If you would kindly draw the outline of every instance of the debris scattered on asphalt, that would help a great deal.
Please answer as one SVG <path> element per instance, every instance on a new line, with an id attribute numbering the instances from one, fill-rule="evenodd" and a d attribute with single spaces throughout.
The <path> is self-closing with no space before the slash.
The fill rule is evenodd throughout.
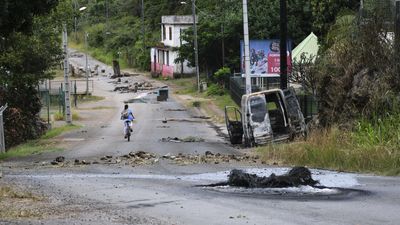
<path id="1" fill-rule="evenodd" d="M 170 126 L 158 126 L 155 128 L 170 128 Z"/>
<path id="2" fill-rule="evenodd" d="M 60 156 L 56 157 L 55 161 L 59 163 L 61 163 L 65 161 L 65 157 L 63 156 Z"/>
<path id="3" fill-rule="evenodd" d="M 208 116 L 192 116 L 192 118 L 203 119 L 207 120 L 212 118 Z"/>
<path id="4" fill-rule="evenodd" d="M 113 91 L 115 92 L 118 91 L 122 93 L 126 93 L 133 92 L 135 93 L 139 91 L 147 91 L 156 89 L 157 88 L 153 86 L 153 84 L 147 81 L 138 82 L 134 82 L 131 80 L 122 80 L 120 77 L 116 82 L 112 82 L 116 85 Z"/>
<path id="5" fill-rule="evenodd" d="M 0 170 L 0 180 L 3 176 L 3 174 Z"/>
<path id="6" fill-rule="evenodd" d="M 187 109 L 179 108 L 175 109 L 167 109 L 164 111 L 187 111 Z"/>
<path id="7" fill-rule="evenodd" d="M 211 186 L 225 186 L 227 185 L 236 187 L 255 188 L 282 188 L 304 186 L 311 186 L 313 187 L 320 182 L 313 179 L 310 170 L 304 167 L 294 167 L 286 174 L 278 176 L 273 173 L 268 177 L 264 176 L 260 177 L 255 174 L 250 174 L 245 172 L 241 170 L 233 169 L 230 173 L 228 177 L 228 181 L 220 183 L 208 185 Z"/>
<path id="8" fill-rule="evenodd" d="M 131 152 L 127 154 L 116 156 L 110 155 L 106 155 L 96 159 L 74 159 L 73 161 L 69 161 L 64 158 L 64 161 L 60 160 L 55 160 L 48 162 L 36 163 L 42 166 L 46 166 L 50 165 L 60 167 L 66 167 L 90 165 L 100 164 L 105 165 L 111 165 L 116 164 L 134 166 L 145 165 L 149 165 L 157 163 L 161 160 L 169 160 L 169 163 L 181 165 L 205 164 L 238 163 L 262 164 L 262 162 L 258 155 L 252 156 L 246 154 L 240 155 L 214 153 L 210 151 L 207 151 L 203 154 L 186 154 L 180 153 L 176 155 L 169 153 L 162 156 L 159 156 L 153 153 L 142 151 L 137 151 L 135 152 Z M 178 142 L 187 141 L 200 141 L 193 137 L 189 137 L 185 139 L 170 138 L 172 142 L 174 141 Z"/>
<path id="9" fill-rule="evenodd" d="M 169 137 L 160 139 L 161 142 L 172 142 L 176 143 L 187 142 L 202 142 L 206 141 L 202 138 L 195 137 L 191 136 L 184 138 L 173 137 Z"/>

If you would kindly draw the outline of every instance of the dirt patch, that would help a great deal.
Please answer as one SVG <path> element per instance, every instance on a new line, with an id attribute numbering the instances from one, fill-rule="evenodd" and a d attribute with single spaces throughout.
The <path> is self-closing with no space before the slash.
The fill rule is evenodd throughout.
<path id="1" fill-rule="evenodd" d="M 46 214 L 43 209 L 46 205 L 47 201 L 44 197 L 36 195 L 26 190 L 12 186 L 0 184 L 0 218 L 5 219 L 31 218 L 43 218 Z"/>

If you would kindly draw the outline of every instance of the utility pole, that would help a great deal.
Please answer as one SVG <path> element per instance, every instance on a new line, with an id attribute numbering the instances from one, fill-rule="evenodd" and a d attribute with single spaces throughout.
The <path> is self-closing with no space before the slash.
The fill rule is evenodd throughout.
<path id="1" fill-rule="evenodd" d="M 396 3 L 395 28 L 395 53 L 396 58 L 400 59 L 400 0 L 397 0 Z M 400 62 L 396 60 L 397 64 L 398 63 Z"/>
<path id="2" fill-rule="evenodd" d="M 75 42 L 77 42 L 77 17 L 76 15 L 77 11 L 76 13 L 77 9 L 77 4 L 76 0 L 74 2 L 74 30 Z"/>
<path id="3" fill-rule="evenodd" d="M 196 16 L 195 5 L 195 0 L 192 0 L 192 11 L 193 23 L 194 37 L 194 41 L 195 59 L 196 72 L 197 80 L 197 84 L 198 92 L 200 92 L 200 81 L 199 68 L 198 55 L 198 51 L 197 34 Z"/>
<path id="4" fill-rule="evenodd" d="M 286 0 L 280 0 L 280 68 L 281 84 L 280 86 L 282 90 L 287 89 L 288 78 L 287 69 L 287 5 Z"/>
<path id="5" fill-rule="evenodd" d="M 71 109 L 70 96 L 70 92 L 69 73 L 68 52 L 68 48 L 67 43 L 68 45 L 67 27 L 65 23 L 63 26 L 63 41 L 64 61 L 64 83 L 65 111 L 65 119 L 67 124 L 71 124 L 72 122 Z"/>
<path id="6" fill-rule="evenodd" d="M 146 49 L 145 38 L 145 26 L 144 11 L 144 0 L 141 0 L 141 11 L 142 27 L 143 43 L 143 53 L 145 54 Z"/>
<path id="7" fill-rule="evenodd" d="M 109 4 L 108 0 L 106 0 L 105 5 L 106 3 L 106 36 L 109 31 Z"/>
<path id="8" fill-rule="evenodd" d="M 221 26 L 222 40 L 221 46 L 222 44 L 221 49 L 222 47 L 222 67 L 226 66 L 225 65 L 225 53 L 224 48 L 225 50 L 224 35 L 224 25 L 222 22 Z"/>
<path id="9" fill-rule="evenodd" d="M 394 45 L 395 43 L 394 60 L 394 64 L 395 72 L 398 74 L 396 75 L 400 75 L 400 61 L 399 63 L 400 57 L 400 1 L 398 0 L 396 0 L 395 5 L 396 12 L 395 13 L 395 36 Z M 400 84 L 399 85 L 400 87 Z"/>
<path id="10" fill-rule="evenodd" d="M 244 51 L 245 71 L 245 84 L 246 94 L 251 94 L 251 88 L 250 69 L 250 61 L 249 54 L 250 56 L 249 45 L 249 38 L 248 19 L 247 0 L 243 0 L 243 18 L 244 38 Z"/>
<path id="11" fill-rule="evenodd" d="M 5 151 L 5 139 L 4 135 L 5 131 L 4 132 L 3 116 L 3 112 L 7 109 L 8 105 L 6 103 L 5 105 L 0 107 L 0 153 L 4 153 Z"/>
<path id="12" fill-rule="evenodd" d="M 86 95 L 89 95 L 89 76 L 90 70 L 89 72 L 88 57 L 88 42 L 87 37 L 88 39 L 88 34 L 89 33 L 85 32 L 85 52 L 86 50 L 85 59 L 85 65 L 86 81 Z"/>

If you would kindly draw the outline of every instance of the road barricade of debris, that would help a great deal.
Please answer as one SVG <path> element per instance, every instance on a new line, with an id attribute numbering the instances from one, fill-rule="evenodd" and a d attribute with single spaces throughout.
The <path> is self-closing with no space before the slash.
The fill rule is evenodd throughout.
<path id="1" fill-rule="evenodd" d="M 120 156 L 106 155 L 99 158 L 91 159 L 92 160 L 84 159 L 67 160 L 62 155 L 49 162 L 42 162 L 41 165 L 44 166 L 50 165 L 60 167 L 68 167 L 90 165 L 100 164 L 105 165 L 119 164 L 131 166 L 150 165 L 158 163 L 161 160 L 167 160 L 168 163 L 180 165 L 205 164 L 235 163 L 256 164 L 265 164 L 266 162 L 262 161 L 258 155 L 239 155 L 215 153 L 215 154 L 210 151 L 207 151 L 203 154 L 186 154 L 180 153 L 176 155 L 168 153 L 162 156 L 159 156 L 153 153 L 141 151 L 137 151 L 135 152 L 131 152 Z"/>

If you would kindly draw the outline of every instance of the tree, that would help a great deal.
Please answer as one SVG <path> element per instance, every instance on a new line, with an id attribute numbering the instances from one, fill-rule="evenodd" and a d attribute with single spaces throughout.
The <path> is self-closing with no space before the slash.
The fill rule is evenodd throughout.
<path id="1" fill-rule="evenodd" d="M 222 40 L 225 44 L 225 53 L 226 59 L 225 65 L 233 69 L 233 71 L 240 71 L 240 42 L 243 38 L 242 7 L 242 0 L 225 0 L 223 1 L 201 1 L 201 5 L 198 6 L 199 25 L 198 26 L 199 60 L 200 68 L 208 74 L 211 74 L 219 68 L 223 66 L 222 59 Z M 279 39 L 279 23 L 280 19 L 279 10 L 279 0 L 267 1 L 263 0 L 248 1 L 250 39 Z M 300 43 L 311 31 L 311 8 L 309 0 L 291 0 L 288 5 L 288 30 L 291 38 L 295 44 Z M 184 33 L 183 38 L 187 43 L 179 49 L 180 60 L 188 59 L 192 66 L 194 61 L 193 52 L 192 29 L 189 29 Z M 224 28 L 222 33 L 221 27 Z"/>
<path id="2" fill-rule="evenodd" d="M 0 106 L 7 102 L 9 107 L 5 112 L 5 124 L 7 147 L 20 143 L 29 139 L 35 138 L 42 134 L 45 128 L 38 115 L 41 107 L 40 101 L 37 95 L 37 90 L 36 86 L 40 80 L 51 78 L 52 74 L 48 70 L 59 63 L 62 55 L 60 44 L 60 33 L 61 27 L 58 22 L 64 11 L 56 8 L 58 1 L 2 1 L 0 7 L 3 13 L 0 16 Z"/>
<path id="3" fill-rule="evenodd" d="M 330 28 L 330 26 L 334 24 L 338 15 L 343 12 L 349 12 L 349 11 L 353 12 L 358 10 L 360 5 L 360 0 L 334 0 L 336 1 L 328 0 L 310 0 L 311 4 L 313 23 L 312 25 L 314 33 L 321 38 L 322 43 L 324 43 L 325 38 Z"/>
<path id="4" fill-rule="evenodd" d="M 400 89 L 400 83 L 395 70 L 395 66 L 398 62 L 394 60 L 393 42 L 390 41 L 390 28 L 387 27 L 384 15 L 385 12 L 375 9 L 373 14 L 368 17 L 358 21 L 354 15 L 347 15 L 337 18 L 335 25 L 332 27 L 328 34 L 330 46 L 322 56 L 318 64 L 318 83 L 317 90 L 320 108 L 319 114 L 322 125 L 329 125 L 334 123 L 347 124 L 361 117 L 371 119 L 375 117 L 380 117 L 397 111 L 398 99 L 396 96 Z"/>

